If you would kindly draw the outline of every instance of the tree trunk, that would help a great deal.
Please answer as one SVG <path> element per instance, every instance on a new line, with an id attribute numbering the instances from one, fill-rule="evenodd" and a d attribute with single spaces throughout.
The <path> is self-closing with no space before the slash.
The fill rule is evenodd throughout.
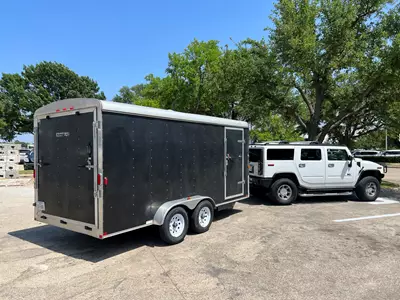
<path id="1" fill-rule="evenodd" d="M 322 106 L 324 98 L 324 93 L 323 88 L 320 82 L 319 81 L 319 77 L 316 75 L 314 75 L 314 83 L 316 95 L 315 96 L 315 103 L 314 112 L 311 117 L 308 126 L 308 140 L 312 141 L 318 139 L 321 143 L 325 137 L 326 136 L 318 136 L 320 130 L 319 126 L 321 117 Z"/>

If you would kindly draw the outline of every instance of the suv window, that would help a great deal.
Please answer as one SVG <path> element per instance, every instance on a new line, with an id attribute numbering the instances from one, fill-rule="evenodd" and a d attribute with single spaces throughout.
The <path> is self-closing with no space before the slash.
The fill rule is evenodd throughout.
<path id="1" fill-rule="evenodd" d="M 262 150 L 260 149 L 249 149 L 249 161 L 252 162 L 258 162 L 262 161 Z"/>
<path id="2" fill-rule="evenodd" d="M 272 149 L 267 149 L 267 160 L 293 160 L 294 158 L 294 149 L 278 148 L 274 148 Z"/>
<path id="3" fill-rule="evenodd" d="M 318 161 L 322 159 L 321 152 L 321 150 L 319 149 L 301 149 L 301 160 L 312 161 Z"/>
<path id="4" fill-rule="evenodd" d="M 346 150 L 342 149 L 328 149 L 328 160 L 333 161 L 347 161 L 348 159 L 348 154 Z"/>
<path id="5" fill-rule="evenodd" d="M 387 151 L 386 150 L 385 155 L 400 155 L 400 151 Z"/>

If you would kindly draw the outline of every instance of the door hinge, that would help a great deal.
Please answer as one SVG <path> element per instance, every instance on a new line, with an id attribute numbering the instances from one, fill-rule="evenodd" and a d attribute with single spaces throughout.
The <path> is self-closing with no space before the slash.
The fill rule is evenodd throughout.
<path id="1" fill-rule="evenodd" d="M 95 191 L 94 192 L 94 198 L 98 198 L 97 199 L 101 197 L 101 191 L 99 190 Z"/>
<path id="2" fill-rule="evenodd" d="M 100 129 L 101 127 L 101 121 L 94 121 L 93 123 L 93 127 L 97 129 Z"/>

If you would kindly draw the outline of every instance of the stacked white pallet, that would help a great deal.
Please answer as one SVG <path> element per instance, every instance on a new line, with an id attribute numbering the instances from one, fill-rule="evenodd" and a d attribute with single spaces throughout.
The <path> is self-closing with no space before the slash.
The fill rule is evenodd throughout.
<path id="1" fill-rule="evenodd" d="M 20 161 L 19 149 L 20 150 L 22 145 L 18 144 L 0 143 L 0 178 L 19 178 L 18 165 Z"/>

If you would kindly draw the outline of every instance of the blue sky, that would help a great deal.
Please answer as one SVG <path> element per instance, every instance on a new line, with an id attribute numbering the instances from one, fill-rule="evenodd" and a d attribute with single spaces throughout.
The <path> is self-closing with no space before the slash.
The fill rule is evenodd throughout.
<path id="1" fill-rule="evenodd" d="M 61 62 L 80 75 L 86 75 L 96 80 L 110 100 L 124 84 L 130 86 L 144 81 L 144 76 L 151 73 L 162 77 L 167 64 L 169 52 L 180 52 L 195 38 L 202 40 L 217 39 L 223 44 L 231 44 L 230 37 L 237 42 L 248 37 L 259 39 L 267 34 L 262 30 L 271 23 L 268 17 L 273 7 L 272 2 L 263 0 L 231 1 L 214 0 L 192 1 L 130 1 L 126 0 L 104 1 L 77 0 L 61 1 L 48 0 L 24 1 L 3 1 L 0 12 L 0 73 L 20 73 L 23 65 L 35 64 L 44 60 Z M 23 136 L 24 140 L 31 139 L 27 136 Z"/>

